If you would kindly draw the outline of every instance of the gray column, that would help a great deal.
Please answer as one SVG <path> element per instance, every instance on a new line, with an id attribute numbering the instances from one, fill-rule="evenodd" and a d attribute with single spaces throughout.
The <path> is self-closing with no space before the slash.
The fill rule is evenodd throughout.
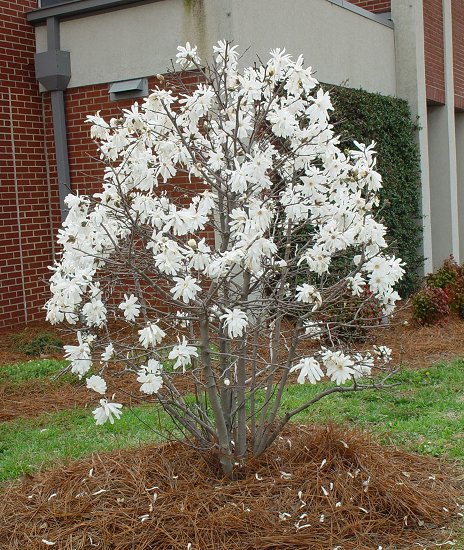
<path id="1" fill-rule="evenodd" d="M 461 263 L 464 259 L 464 112 L 456 112 L 455 117 L 457 169 L 457 189 L 458 211 L 458 218 L 461 222 L 459 227 L 460 257 Z"/>
<path id="2" fill-rule="evenodd" d="M 445 77 L 445 99 L 448 123 L 449 139 L 449 167 L 450 177 L 449 181 L 450 189 L 450 201 L 452 229 L 452 252 L 456 260 L 460 263 L 459 222 L 458 207 L 457 166 L 456 143 L 455 118 L 454 89 L 453 37 L 452 13 L 451 0 L 443 0 L 444 37 Z"/>
<path id="3" fill-rule="evenodd" d="M 428 124 L 425 79 L 424 44 L 423 9 L 423 0 L 392 0 L 392 19 L 394 24 L 397 90 L 398 97 L 406 99 L 410 106 L 413 117 L 417 117 L 420 128 L 417 134 L 417 139 L 420 155 L 421 183 L 421 210 L 423 218 L 423 248 L 422 253 L 425 257 L 424 272 L 429 274 L 433 269 L 431 211 L 429 169 Z"/>
<path id="4" fill-rule="evenodd" d="M 457 167 L 454 92 L 452 26 L 451 5 L 450 0 L 443 0 L 445 87 L 445 106 L 429 106 L 428 110 L 429 116 L 428 121 L 431 195 L 433 264 L 436 270 L 451 253 L 455 257 L 456 261 L 460 261 L 458 200 L 457 183 Z"/>
<path id="5" fill-rule="evenodd" d="M 428 134 L 430 167 L 432 227 L 433 266 L 436 270 L 450 254 L 454 254 L 453 243 L 452 196 L 450 183 L 451 179 L 451 170 L 450 161 L 452 145 L 450 143 L 450 129 L 447 105 L 428 106 Z"/>

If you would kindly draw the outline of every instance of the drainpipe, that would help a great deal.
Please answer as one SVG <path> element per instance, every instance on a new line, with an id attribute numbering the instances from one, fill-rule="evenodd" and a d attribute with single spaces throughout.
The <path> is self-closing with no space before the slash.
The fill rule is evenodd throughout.
<path id="1" fill-rule="evenodd" d="M 48 17 L 47 22 L 47 51 L 35 55 L 36 77 L 45 90 L 51 92 L 52 113 L 59 193 L 60 208 L 62 222 L 66 218 L 68 211 L 64 201 L 65 197 L 71 192 L 69 164 L 66 129 L 64 94 L 71 77 L 70 53 L 60 50 L 60 37 L 59 20 L 55 17 Z"/>

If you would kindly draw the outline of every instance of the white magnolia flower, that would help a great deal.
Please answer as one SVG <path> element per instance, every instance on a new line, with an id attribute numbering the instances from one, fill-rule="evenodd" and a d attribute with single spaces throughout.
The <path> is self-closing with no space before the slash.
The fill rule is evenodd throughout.
<path id="1" fill-rule="evenodd" d="M 66 345 L 64 346 L 65 358 L 71 361 L 71 371 L 79 375 L 79 379 L 88 372 L 92 365 L 91 351 L 89 341 L 92 342 L 92 338 L 83 336 L 79 330 L 77 333 L 78 342 L 78 346 Z"/>
<path id="2" fill-rule="evenodd" d="M 197 53 L 197 46 L 192 47 L 188 41 L 185 46 L 186 47 L 180 46 L 177 47 L 178 52 L 176 55 L 176 62 L 180 65 L 182 69 L 186 69 L 194 67 L 195 63 L 199 64 L 200 60 Z"/>
<path id="3" fill-rule="evenodd" d="M 271 111 L 267 117 L 272 125 L 272 129 L 275 135 L 279 137 L 291 137 L 295 132 L 298 126 L 298 122 L 295 117 L 290 108 L 283 107 L 281 108 L 275 108 Z"/>
<path id="4" fill-rule="evenodd" d="M 315 384 L 323 378 L 323 373 L 320 367 L 319 362 L 312 357 L 305 357 L 290 369 L 290 372 L 300 371 L 300 373 L 297 380 L 299 384 L 304 384 L 306 378 L 310 384 Z"/>
<path id="5" fill-rule="evenodd" d="M 227 330 L 229 337 L 241 337 L 245 328 L 246 328 L 248 324 L 248 320 L 247 315 L 238 308 L 234 308 L 233 310 L 227 309 L 225 313 L 220 317 L 224 324 L 224 328 Z"/>
<path id="6" fill-rule="evenodd" d="M 348 284 L 351 289 L 353 297 L 354 296 L 359 296 L 363 293 L 366 282 L 360 273 L 356 273 L 354 277 L 348 277 L 347 280 Z"/>
<path id="7" fill-rule="evenodd" d="M 345 355 L 340 351 L 333 352 L 327 349 L 322 355 L 324 365 L 325 365 L 328 377 L 338 385 L 342 384 L 351 378 L 355 374 L 355 370 L 352 368 L 354 363 L 349 356 Z"/>
<path id="8" fill-rule="evenodd" d="M 374 352 L 377 357 L 386 362 L 387 362 L 391 361 L 392 353 L 392 349 L 386 346 L 382 345 L 380 346 L 374 346 Z"/>
<path id="9" fill-rule="evenodd" d="M 162 366 L 160 362 L 154 359 L 149 359 L 147 366 L 142 366 L 137 381 L 141 383 L 140 391 L 149 395 L 155 394 L 161 389 L 163 382 L 161 374 L 162 370 Z"/>
<path id="10" fill-rule="evenodd" d="M 353 364 L 354 375 L 353 375 L 355 379 L 359 379 L 371 375 L 372 369 L 374 365 L 374 359 L 370 353 L 366 352 L 364 355 L 360 353 L 356 353 L 353 357 L 354 365 Z"/>
<path id="11" fill-rule="evenodd" d="M 112 424 L 114 424 L 114 418 L 119 419 L 122 413 L 121 412 L 122 405 L 118 403 L 108 402 L 108 399 L 100 399 L 100 406 L 93 411 L 93 415 L 95 419 L 97 425 L 101 425 L 108 421 Z"/>
<path id="12" fill-rule="evenodd" d="M 111 343 L 106 346 L 104 351 L 101 356 L 101 361 L 105 363 L 106 363 L 111 360 L 111 359 L 114 355 L 114 351 L 115 353 L 114 347 L 112 343 Z"/>
<path id="13" fill-rule="evenodd" d="M 82 312 L 86 319 L 88 326 L 100 326 L 104 324 L 106 320 L 106 316 L 107 310 L 103 302 L 99 299 L 95 299 L 83 306 Z"/>
<path id="14" fill-rule="evenodd" d="M 106 381 L 101 377 L 97 375 L 92 375 L 87 379 L 86 383 L 86 387 L 93 390 L 98 393 L 102 394 L 102 395 L 106 393 L 107 387 Z"/>
<path id="15" fill-rule="evenodd" d="M 124 295 L 125 301 L 120 304 L 119 307 L 124 313 L 124 317 L 129 321 L 134 321 L 136 317 L 138 317 L 140 313 L 140 304 L 138 304 L 138 299 L 135 295 L 131 294 L 130 296 Z"/>
<path id="16" fill-rule="evenodd" d="M 192 253 L 190 253 L 191 259 L 189 265 L 190 267 L 199 271 L 204 271 L 208 266 L 211 262 L 211 249 L 205 242 L 204 238 L 197 242 L 193 240 L 195 246 L 189 245 L 192 249 Z"/>
<path id="17" fill-rule="evenodd" d="M 174 277 L 173 280 L 176 281 L 176 285 L 169 291 L 173 294 L 173 298 L 177 300 L 181 298 L 183 302 L 187 304 L 191 300 L 195 299 L 197 293 L 201 290 L 200 286 L 196 284 L 197 280 L 189 275 L 184 278 L 178 277 Z"/>
<path id="18" fill-rule="evenodd" d="M 188 313 L 184 312 L 178 310 L 176 313 L 176 319 L 174 322 L 183 328 L 187 328 L 191 323 Z"/>
<path id="19" fill-rule="evenodd" d="M 166 334 L 156 323 L 152 322 L 147 324 L 145 328 L 138 331 L 139 336 L 139 340 L 143 347 L 147 349 L 150 347 L 154 347 L 162 341 Z"/>
<path id="20" fill-rule="evenodd" d="M 320 293 L 311 285 L 305 283 L 305 284 L 297 286 L 296 289 L 297 292 L 296 297 L 297 301 L 307 303 L 314 304 L 312 311 L 316 310 L 320 307 L 322 303 L 322 299 Z"/>
<path id="21" fill-rule="evenodd" d="M 167 357 L 172 360 L 176 360 L 173 366 L 174 370 L 182 366 L 183 372 L 185 372 L 185 367 L 191 364 L 192 357 L 198 357 L 198 353 L 196 347 L 188 345 L 188 341 L 186 339 L 183 335 L 182 340 L 179 344 L 175 345 Z"/>
<path id="22" fill-rule="evenodd" d="M 309 321 L 304 321 L 303 325 L 305 329 L 305 334 L 311 339 L 316 340 L 320 340 L 322 334 L 326 328 L 326 325 L 322 322 L 318 321 L 314 321 L 308 320 Z"/>

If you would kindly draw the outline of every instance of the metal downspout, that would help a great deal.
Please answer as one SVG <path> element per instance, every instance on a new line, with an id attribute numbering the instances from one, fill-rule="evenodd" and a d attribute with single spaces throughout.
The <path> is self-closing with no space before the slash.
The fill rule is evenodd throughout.
<path id="1" fill-rule="evenodd" d="M 71 191 L 69 163 L 66 126 L 64 92 L 71 77 L 69 52 L 60 51 L 60 30 L 58 18 L 50 17 L 47 21 L 47 51 L 36 55 L 36 73 L 39 81 L 51 95 L 53 126 L 57 171 L 60 209 L 62 222 L 67 217 L 68 210 L 65 204 L 65 198 Z"/>
<path id="2" fill-rule="evenodd" d="M 57 170 L 59 194 L 59 199 L 61 215 L 61 219 L 63 222 L 68 213 L 68 209 L 65 203 L 65 198 L 71 191 L 68 151 L 67 145 L 66 126 L 64 98 L 64 94 L 62 90 L 51 91 L 52 111 Z"/>
<path id="3" fill-rule="evenodd" d="M 64 199 L 71 192 L 70 179 L 69 160 L 68 153 L 64 96 L 64 91 L 60 89 L 51 91 L 52 112 L 56 158 L 61 218 L 63 222 L 66 217 L 68 212 Z M 59 19 L 52 17 L 47 20 L 47 45 L 48 51 L 60 51 L 60 34 Z"/>

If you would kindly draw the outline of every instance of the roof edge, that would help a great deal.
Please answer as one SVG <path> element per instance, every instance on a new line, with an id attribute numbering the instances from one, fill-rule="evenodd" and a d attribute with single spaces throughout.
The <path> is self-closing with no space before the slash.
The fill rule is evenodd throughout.
<path id="1" fill-rule="evenodd" d="M 26 15 L 27 21 L 34 25 L 45 23 L 47 19 L 53 17 L 61 19 L 83 16 L 94 12 L 105 11 L 110 11 L 128 7 L 132 5 L 138 5 L 160 1 L 162 0 L 79 0 L 77 1 L 68 1 L 56 5 L 39 8 L 29 12 Z"/>
<path id="2" fill-rule="evenodd" d="M 390 12 L 386 12 L 382 14 L 376 14 L 353 4 L 347 0 L 326 0 L 329 2 L 340 7 L 348 10 L 390 28 L 394 28 L 393 23 L 390 18 L 391 14 Z"/>

